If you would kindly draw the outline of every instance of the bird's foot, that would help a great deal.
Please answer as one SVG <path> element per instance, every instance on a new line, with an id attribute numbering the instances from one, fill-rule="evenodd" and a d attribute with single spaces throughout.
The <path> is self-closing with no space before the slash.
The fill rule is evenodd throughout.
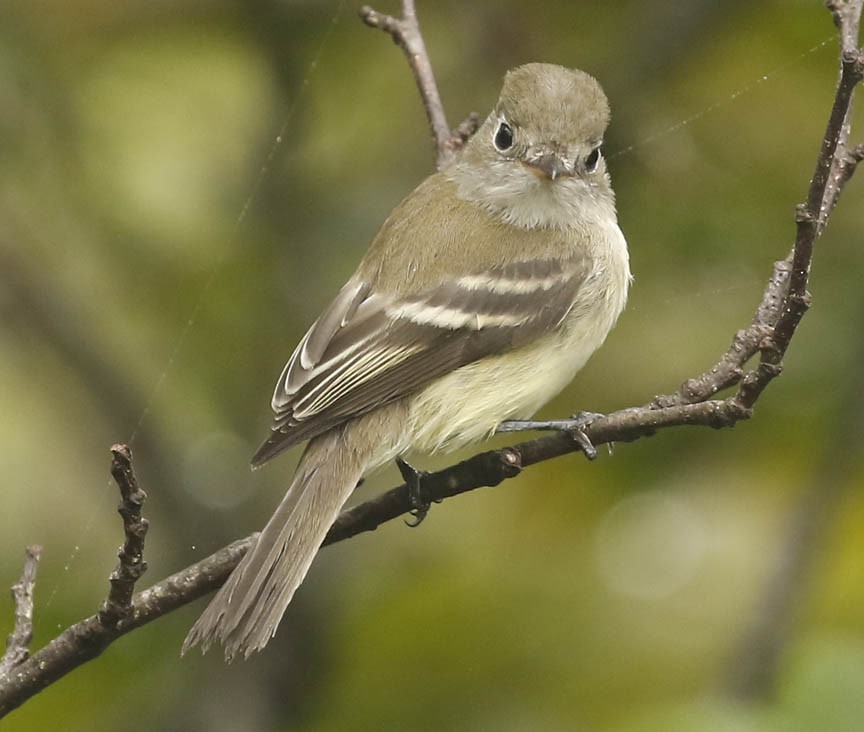
<path id="1" fill-rule="evenodd" d="M 567 433 L 576 441 L 582 451 L 589 460 L 594 460 L 597 455 L 597 450 L 586 435 L 584 430 L 596 420 L 605 416 L 601 414 L 583 411 L 573 415 L 570 419 L 542 421 L 522 420 L 505 421 L 498 425 L 495 432 L 502 433 L 529 431 L 558 431 Z"/>
<path id="2" fill-rule="evenodd" d="M 428 475 L 428 471 L 417 470 L 401 457 L 396 457 L 396 463 L 408 490 L 409 503 L 411 507 L 409 512 L 414 519 L 404 521 L 410 527 L 417 527 L 425 518 L 431 506 L 432 501 L 428 496 L 423 485 L 424 478 Z"/>

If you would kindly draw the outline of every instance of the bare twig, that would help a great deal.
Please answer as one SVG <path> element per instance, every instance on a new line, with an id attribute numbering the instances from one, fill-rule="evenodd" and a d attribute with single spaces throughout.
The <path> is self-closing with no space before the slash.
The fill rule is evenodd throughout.
<path id="1" fill-rule="evenodd" d="M 43 547 L 36 545 L 26 547 L 25 558 L 21 579 L 11 587 L 15 608 L 15 622 L 13 630 L 8 637 L 6 651 L 0 662 L 0 680 L 16 667 L 26 660 L 29 655 L 29 644 L 32 638 L 34 606 L 33 596 L 38 565 Z"/>
<path id="2" fill-rule="evenodd" d="M 471 112 L 455 129 L 451 138 L 451 142 L 455 149 L 461 148 L 478 130 L 482 122 L 479 114 L 475 112 Z"/>
<path id="3" fill-rule="evenodd" d="M 858 0 L 826 0 L 825 5 L 831 11 L 834 22 L 839 31 L 842 51 L 846 53 L 857 49 L 860 29 L 860 23 L 862 12 L 862 3 Z"/>
<path id="4" fill-rule="evenodd" d="M 432 67 L 418 23 L 414 0 L 402 0 L 402 19 L 378 12 L 369 6 L 363 6 L 360 10 L 360 16 L 365 25 L 382 30 L 390 35 L 395 43 L 401 48 L 414 75 L 436 147 L 436 166 L 440 170 L 451 161 L 457 151 L 477 128 L 474 115 L 460 125 L 455 131 L 451 132 L 436 83 Z"/>
<path id="5" fill-rule="evenodd" d="M 132 466 L 132 452 L 127 444 L 116 444 L 111 447 L 112 458 L 111 473 L 120 489 L 122 501 L 118 508 L 124 524 L 125 541 L 118 551 L 118 564 L 110 577 L 110 591 L 106 602 L 99 614 L 101 622 L 108 626 L 115 626 L 131 612 L 131 602 L 136 581 L 147 571 L 147 565 L 143 558 L 144 542 L 149 525 L 147 520 L 141 516 L 141 509 L 148 495 L 139 488 Z"/>
<path id="6" fill-rule="evenodd" d="M 827 219 L 843 188 L 852 176 L 861 157 L 860 146 L 850 153 L 846 149 L 852 100 L 855 88 L 864 76 L 864 51 L 858 49 L 850 50 L 845 47 L 847 37 L 858 38 L 857 26 L 860 22 L 862 0 L 851 0 L 842 4 L 843 12 L 839 14 L 841 36 L 845 45 L 841 54 L 841 70 L 833 104 L 806 200 L 796 208 L 796 240 L 792 251 L 787 260 L 791 266 L 788 287 L 779 316 L 773 326 L 773 332 L 760 349 L 761 355 L 758 367 L 743 378 L 737 395 L 743 406 L 751 407 L 765 388 L 782 370 L 781 363 L 799 323 L 810 305 L 810 295 L 807 288 L 815 243 L 824 229 Z M 837 22 L 839 2 L 830 3 Z M 853 18 L 856 25 L 853 33 L 846 25 Z"/>
<path id="7" fill-rule="evenodd" d="M 774 690 L 779 660 L 793 621 L 793 609 L 798 589 L 805 575 L 827 517 L 843 496 L 848 480 L 845 475 L 851 472 L 848 444 L 849 434 L 860 434 L 862 427 L 860 413 L 860 385 L 856 385 L 847 401 L 849 415 L 837 437 L 828 444 L 836 446 L 822 463 L 812 483 L 789 522 L 779 561 L 767 582 L 754 615 L 745 632 L 741 647 L 734 659 L 727 682 L 727 691 L 732 697 L 746 701 L 760 700 L 770 696 Z M 826 4 L 832 13 L 841 40 L 840 77 L 806 202 L 798 206 L 796 213 L 797 231 L 794 249 L 787 259 L 790 271 L 789 290 L 770 341 L 762 351 L 761 368 L 771 365 L 777 368 L 809 303 L 807 286 L 815 243 L 823 231 L 844 187 L 864 157 L 864 144 L 848 150 L 853 93 L 864 76 L 864 52 L 857 47 L 863 1 L 859 0 L 828 0 Z M 770 380 L 770 376 L 741 385 L 742 403 L 754 402 Z"/>
<path id="8" fill-rule="evenodd" d="M 770 342 L 773 326 L 779 318 L 787 290 L 791 266 L 787 260 L 776 261 L 771 276 L 750 325 L 746 328 L 737 332 L 729 348 L 712 367 L 698 376 L 685 381 L 674 394 L 656 396 L 650 405 L 659 408 L 700 402 L 710 398 L 719 392 L 742 382 L 746 375 L 744 368 L 747 362 Z"/>
<path id="9" fill-rule="evenodd" d="M 114 640 L 140 624 L 157 607 L 162 610 L 160 617 L 166 611 L 165 598 L 157 589 L 155 601 L 152 590 L 133 597 L 135 583 L 147 569 L 142 553 L 149 522 L 140 515 L 147 494 L 139 488 L 132 467 L 132 454 L 127 444 L 116 444 L 111 447 L 111 472 L 120 490 L 122 499 L 117 511 L 123 516 L 125 540 L 118 553 L 119 563 L 111 575 L 108 598 L 96 615 L 71 626 L 28 659 L 26 645 L 29 640 L 29 632 L 15 663 L 10 665 L 4 677 L 0 666 L 0 718 L 42 689 L 81 664 L 96 657 Z M 187 575 L 180 573 L 158 585 L 166 592 Z M 206 573 L 198 573 L 199 583 L 206 586 Z M 28 613 L 32 620 L 32 596 Z M 35 576 L 35 559 L 31 573 Z M 217 552 L 214 557 L 225 556 Z M 29 592 L 33 593 L 31 580 Z M 16 604 L 20 606 L 16 593 Z"/>
<path id="10" fill-rule="evenodd" d="M 38 692 L 80 665 L 96 657 L 117 638 L 195 600 L 222 585 L 257 537 L 252 535 L 225 548 L 134 596 L 129 612 L 114 625 L 104 623 L 100 613 L 73 625 L 18 667 L 13 678 L 0 683 L 0 718 Z M 424 477 L 424 487 L 431 500 L 440 500 L 485 486 L 493 486 L 518 474 L 522 468 L 579 450 L 579 443 L 567 435 L 556 434 L 497 450 L 484 452 L 456 465 Z M 684 424 L 723 427 L 749 417 L 732 398 L 722 401 L 710 401 L 661 409 L 646 407 L 622 410 L 598 419 L 584 430 L 594 444 L 634 440 L 665 428 Z M 343 512 L 322 543 L 326 546 L 374 529 L 385 522 L 407 513 L 411 508 L 407 487 L 403 484 L 363 504 Z"/>
<path id="11" fill-rule="evenodd" d="M 133 597 L 129 613 L 115 625 L 106 625 L 98 613 L 69 627 L 36 653 L 15 667 L 14 672 L 5 677 L 0 676 L 0 718 L 11 712 L 37 693 L 81 665 L 97 657 L 116 639 L 191 602 L 221 585 L 254 541 L 254 536 L 230 544 L 203 561 L 182 570 Z"/>
<path id="12" fill-rule="evenodd" d="M 850 435 L 860 434 L 864 426 L 861 415 L 861 389 L 857 382 L 846 401 L 847 418 L 837 421 L 838 435 L 827 443 L 832 446 L 789 522 L 778 562 L 768 579 L 729 671 L 726 687 L 728 695 L 743 701 L 765 700 L 773 694 L 781 654 L 792 625 L 794 603 L 827 519 L 843 497 L 852 470 L 850 452 L 846 447 Z M 864 53 L 857 48 L 863 0 L 829 0 L 825 3 L 831 11 L 841 37 L 841 67 L 837 90 L 816 167 L 805 204 L 800 204 L 796 212 L 797 230 L 795 246 L 788 259 L 791 273 L 789 290 L 771 342 L 762 352 L 762 366 L 768 363 L 778 365 L 809 302 L 809 295 L 806 289 L 815 242 L 822 233 L 843 189 L 864 157 L 864 144 L 848 150 L 853 91 L 864 75 Z M 746 400 L 757 398 L 768 382 L 769 378 L 742 385 Z"/>

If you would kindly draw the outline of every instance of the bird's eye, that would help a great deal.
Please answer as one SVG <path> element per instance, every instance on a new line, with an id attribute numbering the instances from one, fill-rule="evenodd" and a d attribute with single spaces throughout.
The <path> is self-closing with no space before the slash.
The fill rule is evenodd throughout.
<path id="1" fill-rule="evenodd" d="M 585 159 L 585 168 L 587 172 L 592 173 L 596 170 L 600 159 L 600 147 L 598 146 L 593 149 Z"/>
<path id="2" fill-rule="evenodd" d="M 498 151 L 503 152 L 511 148 L 513 144 L 513 131 L 511 127 L 508 123 L 501 121 L 495 133 L 493 140 L 495 146 Z"/>

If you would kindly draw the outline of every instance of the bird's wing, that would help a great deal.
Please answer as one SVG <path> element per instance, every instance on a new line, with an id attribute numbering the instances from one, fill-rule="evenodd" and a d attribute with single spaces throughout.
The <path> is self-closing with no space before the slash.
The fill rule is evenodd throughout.
<path id="1" fill-rule="evenodd" d="M 270 437 L 253 457 L 253 466 L 262 464 L 283 450 L 386 403 L 415 392 L 434 379 L 491 354 L 501 353 L 533 340 L 557 327 L 572 308 L 577 292 L 591 272 L 587 257 L 573 256 L 566 259 L 530 260 L 496 266 L 481 272 L 451 278 L 415 295 L 390 296 L 373 292 L 368 284 L 352 278 L 303 338 L 279 378 L 272 401 L 275 417 Z"/>

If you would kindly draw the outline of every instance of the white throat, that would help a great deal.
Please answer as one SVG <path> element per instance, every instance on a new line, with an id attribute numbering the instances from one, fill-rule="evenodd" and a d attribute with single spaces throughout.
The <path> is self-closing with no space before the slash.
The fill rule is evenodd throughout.
<path id="1" fill-rule="evenodd" d="M 445 175 L 457 185 L 460 198 L 480 204 L 496 217 L 509 224 L 527 229 L 549 228 L 564 229 L 584 226 L 591 223 L 603 224 L 616 221 L 614 197 L 604 172 L 595 184 L 577 176 L 560 178 L 554 181 L 539 178 L 519 164 L 514 165 L 513 161 L 497 161 L 483 171 L 487 174 L 479 176 L 475 166 L 459 161 L 445 171 Z"/>

